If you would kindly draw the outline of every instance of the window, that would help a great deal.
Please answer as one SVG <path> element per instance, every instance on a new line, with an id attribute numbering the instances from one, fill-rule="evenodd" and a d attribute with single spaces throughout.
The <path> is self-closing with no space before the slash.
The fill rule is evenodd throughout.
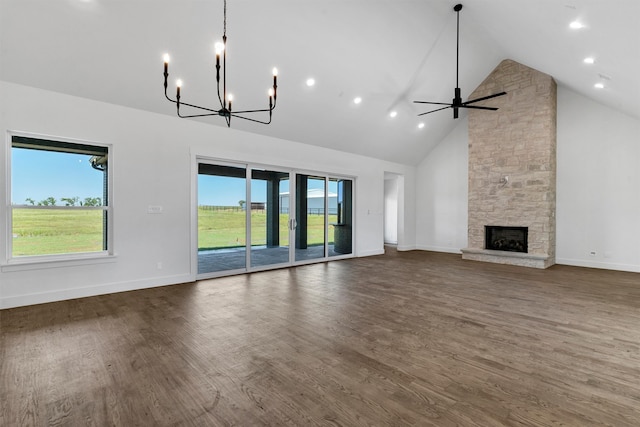
<path id="1" fill-rule="evenodd" d="M 15 135 L 11 135 L 11 198 L 9 259 L 16 260 L 31 257 L 58 257 L 68 255 L 111 253 L 110 232 L 109 180 L 108 171 L 109 150 L 107 146 L 44 139 Z"/>

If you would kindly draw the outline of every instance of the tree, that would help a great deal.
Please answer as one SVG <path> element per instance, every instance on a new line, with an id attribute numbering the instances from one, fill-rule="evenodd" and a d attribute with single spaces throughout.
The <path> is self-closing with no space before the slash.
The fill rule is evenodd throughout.
<path id="1" fill-rule="evenodd" d="M 71 198 L 61 198 L 61 201 L 65 202 L 65 206 L 75 206 L 80 200 L 78 196 Z"/>
<path id="2" fill-rule="evenodd" d="M 100 197 L 88 197 L 84 199 L 84 201 L 83 206 L 87 206 L 91 207 L 100 206 L 102 205 L 102 202 Z"/>
<path id="3" fill-rule="evenodd" d="M 238 203 L 241 208 L 241 210 L 244 206 L 246 202 L 244 201 L 246 200 L 239 200 Z"/>
<path id="4" fill-rule="evenodd" d="M 30 198 L 26 198 L 25 201 L 26 202 L 27 202 L 31 205 L 35 205 L 35 203 L 34 199 Z"/>
<path id="5" fill-rule="evenodd" d="M 55 198 L 50 196 L 50 197 L 47 198 L 39 202 L 38 201 L 38 206 L 55 206 L 57 202 L 57 201 Z"/>

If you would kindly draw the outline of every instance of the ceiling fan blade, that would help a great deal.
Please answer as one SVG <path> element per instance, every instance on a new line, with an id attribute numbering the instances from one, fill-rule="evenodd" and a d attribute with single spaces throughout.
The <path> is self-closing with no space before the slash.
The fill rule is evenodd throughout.
<path id="1" fill-rule="evenodd" d="M 423 113 L 417 115 L 420 116 L 432 113 L 443 110 L 450 108 L 452 108 L 452 106 L 448 106 L 446 107 L 445 107 L 437 109 Z"/>
<path id="2" fill-rule="evenodd" d="M 499 109 L 496 107 L 486 107 L 482 106 L 464 105 L 464 104 L 459 106 L 460 108 L 479 109 L 484 110 L 488 110 L 495 111 Z"/>
<path id="3" fill-rule="evenodd" d="M 508 93 L 504 92 L 500 92 L 495 94 L 479 98 L 467 101 L 468 102 L 463 103 L 463 106 L 468 104 L 477 102 L 493 98 L 500 96 L 506 95 Z"/>
<path id="4" fill-rule="evenodd" d="M 426 104 L 441 105 L 445 105 L 450 106 L 453 104 L 449 103 L 436 102 L 420 101 L 413 101 L 415 103 Z"/>

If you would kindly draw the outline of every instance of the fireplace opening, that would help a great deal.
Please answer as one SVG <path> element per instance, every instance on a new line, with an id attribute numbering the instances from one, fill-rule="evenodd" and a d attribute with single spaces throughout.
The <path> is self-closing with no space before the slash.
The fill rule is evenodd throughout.
<path id="1" fill-rule="evenodd" d="M 485 226 L 485 249 L 527 253 L 528 251 L 528 227 L 514 227 L 492 226 Z"/>

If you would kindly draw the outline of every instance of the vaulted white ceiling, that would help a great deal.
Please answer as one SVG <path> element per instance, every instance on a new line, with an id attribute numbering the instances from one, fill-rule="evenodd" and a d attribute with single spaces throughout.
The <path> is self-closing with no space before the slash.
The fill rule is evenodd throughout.
<path id="1" fill-rule="evenodd" d="M 271 126 L 233 120 L 232 128 L 409 164 L 417 164 L 456 124 L 450 109 L 418 118 L 430 108 L 412 103 L 413 99 L 450 102 L 455 84 L 455 4 L 461 3 L 460 80 L 463 101 L 502 59 L 509 58 L 553 76 L 558 83 L 592 99 L 640 119 L 640 28 L 637 24 L 640 9 L 639 0 L 338 0 L 228 0 L 227 32 L 228 40 L 228 88 L 235 96 L 234 109 L 266 108 L 272 68 L 278 66 L 278 104 Z M 176 108 L 163 98 L 163 53 L 171 53 L 170 87 L 179 76 L 184 82 L 181 100 L 216 108 L 213 44 L 222 37 L 223 0 L 0 0 L 0 79 L 31 86 L 173 116 Z M 226 126 L 222 117 L 198 119 L 216 126 Z M 585 25 L 581 30 L 569 29 L 570 22 L 577 20 Z M 313 88 L 304 84 L 310 76 L 317 81 Z M 587 55 L 596 59 L 592 65 L 582 62 Z M 356 95 L 363 99 L 359 105 L 352 103 Z M 388 116 L 393 109 L 399 114 L 394 119 Z M 604 89 L 593 88 L 600 81 Z"/>

